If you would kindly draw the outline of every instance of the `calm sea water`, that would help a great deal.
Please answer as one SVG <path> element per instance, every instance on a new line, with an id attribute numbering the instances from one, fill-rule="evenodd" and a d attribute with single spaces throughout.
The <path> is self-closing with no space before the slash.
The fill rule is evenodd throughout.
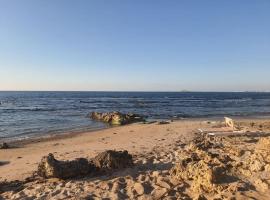
<path id="1" fill-rule="evenodd" d="M 104 112 L 113 111 L 130 112 L 145 115 L 152 119 L 190 118 L 195 117 L 214 117 L 227 115 L 228 116 L 270 116 L 270 93 L 210 93 L 188 92 L 184 93 L 170 92 L 0 92 L 0 139 L 23 138 L 52 133 L 62 133 L 68 131 L 78 131 L 103 128 L 107 126 L 102 123 L 91 121 L 86 115 L 93 111 L 99 111 Z"/>

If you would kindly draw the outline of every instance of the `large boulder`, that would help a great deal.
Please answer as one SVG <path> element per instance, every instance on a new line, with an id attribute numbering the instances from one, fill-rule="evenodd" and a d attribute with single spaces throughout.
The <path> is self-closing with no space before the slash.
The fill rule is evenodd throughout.
<path id="1" fill-rule="evenodd" d="M 49 154 L 48 156 L 44 156 L 39 164 L 37 173 L 42 177 L 47 178 L 59 178 L 63 179 L 75 177 L 81 175 L 85 175 L 95 170 L 95 166 L 85 158 L 80 158 L 70 161 L 60 161 L 55 159 L 53 154 Z"/>
<path id="2" fill-rule="evenodd" d="M 124 168 L 133 166 L 132 154 L 131 156 L 127 151 L 118 151 L 108 150 L 97 155 L 97 156 L 90 160 L 83 158 L 78 158 L 74 160 L 68 161 L 62 161 L 55 159 L 53 154 L 49 154 L 48 156 L 44 156 L 38 166 L 37 174 L 44 178 L 56 178 L 65 179 L 80 176 L 87 175 L 91 175 L 93 176 L 98 175 L 102 172 L 107 172 L 111 170 Z"/>
<path id="3" fill-rule="evenodd" d="M 115 169 L 120 169 L 128 167 L 131 167 L 133 164 L 132 156 L 127 152 L 129 151 L 118 151 L 108 150 L 97 155 L 93 160 L 94 165 L 99 169 L 103 170 L 104 171 Z"/>
<path id="4" fill-rule="evenodd" d="M 136 122 L 142 122 L 146 120 L 142 117 L 142 116 L 134 114 L 125 114 L 118 112 L 111 112 L 105 113 L 93 112 L 90 114 L 90 118 L 94 120 L 102 121 L 108 123 L 112 125 L 121 125 L 128 124 Z"/>

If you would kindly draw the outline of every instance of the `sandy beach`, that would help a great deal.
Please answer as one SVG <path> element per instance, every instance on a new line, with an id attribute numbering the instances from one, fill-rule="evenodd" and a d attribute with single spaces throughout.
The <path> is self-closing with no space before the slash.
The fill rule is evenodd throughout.
<path id="1" fill-rule="evenodd" d="M 194 190 L 188 186 L 190 181 L 180 181 L 172 177 L 171 170 L 181 158 L 182 152 L 200 133 L 232 133 L 229 127 L 224 127 L 222 121 L 210 120 L 184 120 L 161 124 L 156 123 L 148 124 L 139 123 L 123 126 L 115 127 L 99 131 L 82 133 L 73 135 L 68 134 L 61 137 L 42 140 L 36 140 L 19 142 L 12 144 L 13 148 L 0 150 L 1 166 L 0 165 L 1 183 L 1 195 L 3 199 L 195 199 L 199 199 L 204 197 L 208 199 L 255 199 L 267 199 L 267 195 L 269 195 L 268 182 L 265 182 L 263 189 L 259 186 L 255 184 L 246 190 L 237 189 L 233 192 L 224 189 L 217 192 L 209 192 Z M 36 178 L 31 178 L 36 170 L 42 157 L 52 152 L 56 159 L 63 160 L 72 160 L 79 157 L 90 158 L 106 150 L 126 150 L 133 156 L 134 166 L 129 168 L 114 171 L 110 173 L 94 177 L 81 177 L 64 180 L 54 178 L 48 179 Z M 240 125 L 245 126 L 245 133 L 265 133 L 270 130 L 268 121 L 262 120 L 255 120 L 247 119 L 241 121 Z M 247 145 L 254 146 L 259 139 L 254 136 L 252 142 L 245 141 Z M 249 183 L 249 178 L 244 178 L 240 181 L 245 181 Z M 266 178 L 270 178 L 266 175 L 264 174 Z"/>
<path id="2" fill-rule="evenodd" d="M 27 141 L 15 142 L 15 148 L 0 151 L 1 160 L 10 163 L 1 166 L 1 179 L 14 180 L 21 180 L 31 175 L 32 172 L 36 169 L 41 157 L 53 153 L 58 158 L 65 160 L 81 157 L 93 157 L 99 152 L 110 149 L 117 150 L 127 150 L 134 155 L 147 153 L 151 152 L 153 148 L 166 147 L 174 143 L 175 140 L 188 141 L 192 139 L 192 131 L 193 131 L 200 127 L 202 128 L 208 126 L 200 121 L 178 121 L 166 125 L 150 124 L 133 124 L 119 127 L 115 127 L 103 130 L 91 132 L 87 132 L 73 135 L 71 134 L 67 134 L 63 136 L 44 139 L 39 139 Z"/>

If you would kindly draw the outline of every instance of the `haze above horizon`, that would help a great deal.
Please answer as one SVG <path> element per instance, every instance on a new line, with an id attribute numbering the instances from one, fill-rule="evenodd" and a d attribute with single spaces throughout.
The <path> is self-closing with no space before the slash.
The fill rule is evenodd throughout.
<path id="1" fill-rule="evenodd" d="M 133 1 L 129 0 L 125 1 L 117 0 L 112 1 L 98 0 L 89 1 L 83 0 L 75 1 L 67 0 L 51 1 L 32 0 L 18 1 L 0 0 L 0 90 L 35 90 L 58 91 L 177 91 L 185 90 L 192 91 L 270 91 L 270 1 L 263 0 L 259 1 L 246 0 L 230 1 L 183 1 Z"/>

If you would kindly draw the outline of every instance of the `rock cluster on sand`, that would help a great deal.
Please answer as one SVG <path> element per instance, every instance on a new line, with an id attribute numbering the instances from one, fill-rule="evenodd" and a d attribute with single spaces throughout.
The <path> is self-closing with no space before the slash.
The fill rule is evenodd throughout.
<path id="1" fill-rule="evenodd" d="M 260 138 L 255 147 L 255 148 L 245 152 L 245 153 L 241 158 L 236 164 L 236 171 L 240 172 L 240 175 L 250 180 L 250 181 L 256 188 L 257 189 L 263 192 L 269 189 L 270 187 L 270 137 L 266 137 L 264 138 Z"/>
<path id="2" fill-rule="evenodd" d="M 248 141 L 254 141 L 254 138 L 249 139 L 250 136 L 246 135 L 240 136 L 212 137 L 205 135 L 201 135 L 196 138 L 179 153 L 179 160 L 175 166 L 170 171 L 171 176 L 182 182 L 189 182 L 191 186 L 190 188 L 192 191 L 206 194 L 231 193 L 233 194 L 239 191 L 246 191 L 253 187 L 262 192 L 269 190 L 270 182 L 270 137 L 266 137 L 260 138 L 255 147 L 248 149 Z M 241 149 L 246 151 L 240 151 Z"/>
<path id="3" fill-rule="evenodd" d="M 84 158 L 80 158 L 70 161 L 59 161 L 54 158 L 53 154 L 49 154 L 48 156 L 43 157 L 38 167 L 37 174 L 42 177 L 47 178 L 59 178 L 64 179 L 79 176 L 92 174 L 101 172 L 102 171 L 106 171 L 115 169 L 119 169 L 129 167 L 133 165 L 132 156 L 126 151 L 115 151 L 109 150 L 99 154 L 94 158 L 90 160 Z"/>
<path id="4" fill-rule="evenodd" d="M 121 125 L 133 123 L 138 122 L 144 122 L 145 120 L 142 116 L 134 114 L 125 114 L 118 112 L 110 112 L 106 113 L 92 112 L 90 115 L 91 119 L 100 121 L 108 123 L 112 125 Z"/>
<path id="5" fill-rule="evenodd" d="M 222 189 L 217 185 L 224 180 L 225 180 L 226 176 L 226 172 L 229 167 L 227 164 L 229 160 L 227 157 L 223 157 L 209 152 L 205 150 L 211 146 L 211 143 L 206 142 L 205 137 L 200 137 L 184 149 L 181 153 L 181 159 L 171 170 L 171 175 L 180 181 L 192 180 L 191 186 L 192 190 L 199 192 L 207 192 L 207 193 L 216 191 Z"/>
<path id="6" fill-rule="evenodd" d="M 98 168 L 104 170 L 119 169 L 129 167 L 133 165 L 132 156 L 126 151 L 116 151 L 108 150 L 97 155 L 93 160 L 94 165 Z"/>
<path id="7" fill-rule="evenodd" d="M 95 170 L 95 166 L 85 158 L 80 158 L 70 161 L 60 161 L 55 159 L 53 154 L 49 154 L 48 156 L 43 157 L 38 167 L 37 173 L 42 177 L 47 178 L 63 178 L 63 179 L 77 176 L 81 175 L 85 175 Z"/>

